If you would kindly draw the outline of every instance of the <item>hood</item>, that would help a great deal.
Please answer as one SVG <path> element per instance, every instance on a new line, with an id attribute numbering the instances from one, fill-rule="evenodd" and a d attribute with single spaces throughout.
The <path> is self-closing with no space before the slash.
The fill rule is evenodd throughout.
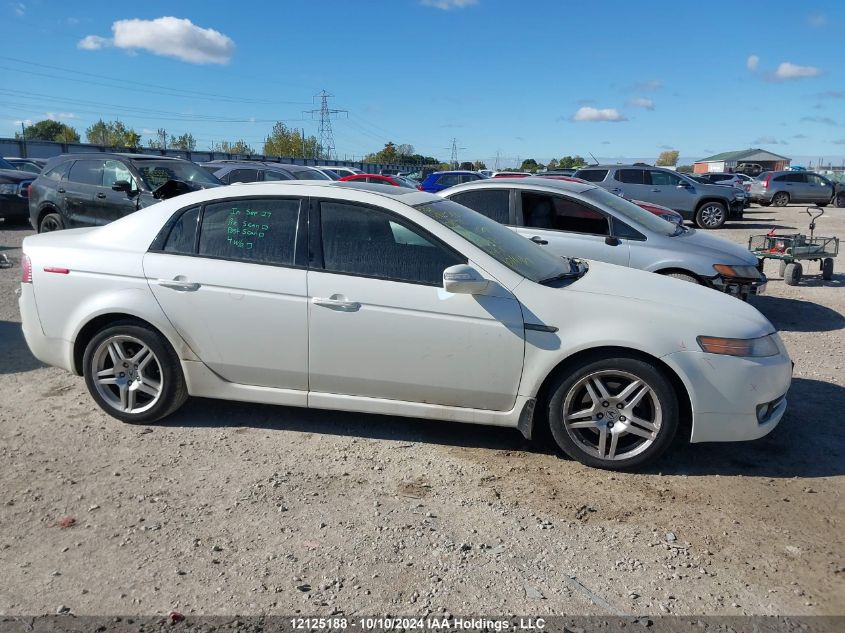
<path id="1" fill-rule="evenodd" d="M 721 263 L 731 265 L 746 265 L 757 266 L 757 257 L 745 247 L 732 241 L 701 230 L 691 229 L 671 239 L 679 241 L 679 245 L 691 245 L 701 250 L 705 250 L 711 253 L 714 263 Z"/>
<path id="2" fill-rule="evenodd" d="M 28 172 L 25 172 L 14 169 L 11 170 L 7 169 L 0 169 L 0 182 L 7 183 L 15 183 L 29 180 L 33 180 L 39 175 Z"/>
<path id="3" fill-rule="evenodd" d="M 566 288 L 566 292 L 589 293 L 614 298 L 625 298 L 657 308 L 642 311 L 662 315 L 666 321 L 683 321 L 702 325 L 701 331 L 720 336 L 740 338 L 762 336 L 776 331 L 773 325 L 753 306 L 734 297 L 702 286 L 657 274 L 601 262 L 589 261 L 589 270 L 584 276 Z"/>

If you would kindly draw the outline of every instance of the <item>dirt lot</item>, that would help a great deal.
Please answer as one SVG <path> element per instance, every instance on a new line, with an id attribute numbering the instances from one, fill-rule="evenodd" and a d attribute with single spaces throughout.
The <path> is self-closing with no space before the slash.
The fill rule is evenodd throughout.
<path id="1" fill-rule="evenodd" d="M 31 357 L 21 336 L 15 292 L 21 272 L 18 266 L 0 273 L 0 614 L 53 613 L 62 605 L 79 614 L 239 613 L 244 614 L 498 614 L 845 614 L 845 335 L 845 257 L 839 257 L 834 281 L 811 278 L 798 287 L 787 287 L 769 264 L 769 295 L 753 302 L 781 331 L 796 365 L 788 413 L 774 433 L 754 443 L 691 446 L 670 455 L 651 473 L 615 474 L 589 469 L 525 442 L 515 431 L 425 421 L 196 400 L 159 427 L 126 426 L 95 409 L 80 378 L 41 365 Z M 744 221 L 730 224 L 718 234 L 740 242 L 773 226 L 806 229 L 799 207 L 751 209 Z M 0 230 L 0 248 L 18 263 L 24 228 Z M 828 209 L 818 232 L 845 236 L 845 209 Z"/>

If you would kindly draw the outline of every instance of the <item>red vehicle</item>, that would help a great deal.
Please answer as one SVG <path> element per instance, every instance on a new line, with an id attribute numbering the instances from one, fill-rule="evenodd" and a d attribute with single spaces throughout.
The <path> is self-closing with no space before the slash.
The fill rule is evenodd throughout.
<path id="1" fill-rule="evenodd" d="M 401 176 L 393 176 L 373 174 L 367 174 L 363 173 L 343 177 L 338 180 L 340 182 L 364 182 L 376 184 L 389 185 L 410 188 L 417 188 L 417 183 Z"/>

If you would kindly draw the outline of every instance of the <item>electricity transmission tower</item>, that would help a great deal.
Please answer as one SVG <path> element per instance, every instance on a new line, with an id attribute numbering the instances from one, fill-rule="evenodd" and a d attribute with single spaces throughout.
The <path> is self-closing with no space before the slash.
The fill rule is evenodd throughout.
<path id="1" fill-rule="evenodd" d="M 459 165 L 458 158 L 458 150 L 465 150 L 465 147 L 457 147 L 457 142 L 455 137 L 452 140 L 451 148 L 443 148 L 446 149 L 451 149 L 451 154 L 450 163 L 453 169 L 457 169 Z"/>
<path id="2" fill-rule="evenodd" d="M 309 114 L 313 117 L 319 113 L 320 119 L 318 134 L 319 152 L 321 157 L 329 159 L 336 159 L 336 154 L 331 120 L 333 116 L 340 114 L 349 115 L 347 110 L 329 108 L 328 99 L 334 97 L 323 89 L 318 95 L 314 95 L 313 99 L 320 98 L 320 108 L 303 112 Z"/>

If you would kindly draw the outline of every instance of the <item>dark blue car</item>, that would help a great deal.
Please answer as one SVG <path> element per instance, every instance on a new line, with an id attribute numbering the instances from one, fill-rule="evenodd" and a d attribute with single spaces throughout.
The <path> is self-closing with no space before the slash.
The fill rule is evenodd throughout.
<path id="1" fill-rule="evenodd" d="M 467 182 L 484 179 L 484 177 L 477 173 L 472 171 L 447 171 L 433 172 L 422 181 L 418 188 L 423 191 L 434 193 L 455 185 Z"/>

